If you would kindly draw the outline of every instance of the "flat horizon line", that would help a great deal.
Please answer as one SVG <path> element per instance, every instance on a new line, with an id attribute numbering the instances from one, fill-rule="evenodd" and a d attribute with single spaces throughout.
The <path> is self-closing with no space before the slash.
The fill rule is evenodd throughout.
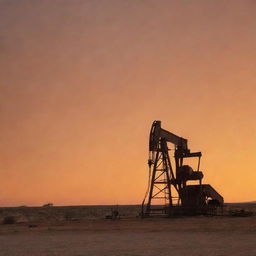
<path id="1" fill-rule="evenodd" d="M 100 204 L 76 205 L 49 205 L 49 207 L 46 203 L 45 205 L 38 205 L 32 206 L 28 205 L 10 206 L 0 206 L 0 208 L 27 208 L 25 207 L 32 208 L 37 208 L 41 207 L 45 208 L 56 207 L 97 207 L 101 206 L 102 207 L 125 206 L 141 206 L 141 204 Z M 247 201 L 243 202 L 225 202 L 224 205 L 227 204 L 256 204 L 256 201 Z"/>

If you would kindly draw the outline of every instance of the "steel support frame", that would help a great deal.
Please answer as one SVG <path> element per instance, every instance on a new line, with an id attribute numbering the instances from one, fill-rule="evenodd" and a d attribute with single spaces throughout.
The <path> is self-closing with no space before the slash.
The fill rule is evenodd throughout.
<path id="1" fill-rule="evenodd" d="M 172 197 L 172 189 L 171 191 L 172 180 L 174 180 L 174 174 L 172 168 L 171 163 L 168 152 L 167 142 L 162 138 L 159 142 L 155 157 L 153 164 L 153 168 L 150 187 L 147 205 L 145 215 L 151 215 L 153 207 L 152 206 L 152 200 L 161 200 L 165 199 L 166 204 L 164 208 L 162 208 L 163 213 L 169 212 L 173 204 Z M 158 184 L 163 186 L 160 189 L 158 186 Z M 155 192 L 156 188 L 158 190 Z M 161 169 L 158 168 L 161 166 Z"/>

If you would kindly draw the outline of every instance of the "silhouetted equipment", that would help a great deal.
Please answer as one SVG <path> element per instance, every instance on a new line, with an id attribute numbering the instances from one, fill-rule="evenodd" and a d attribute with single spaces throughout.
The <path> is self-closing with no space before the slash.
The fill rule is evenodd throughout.
<path id="1" fill-rule="evenodd" d="M 106 215 L 105 218 L 108 219 L 114 219 L 112 220 L 120 219 L 119 211 L 118 210 L 118 205 L 115 209 L 111 208 L 111 215 Z"/>
<path id="2" fill-rule="evenodd" d="M 215 213 L 218 207 L 222 207 L 224 202 L 223 197 L 208 184 L 202 184 L 203 174 L 200 170 L 200 161 L 202 154 L 201 152 L 189 152 L 187 140 L 161 128 L 161 121 L 154 121 L 151 128 L 149 140 L 149 158 L 148 162 L 149 168 L 149 182 L 148 189 L 142 204 L 142 216 L 148 216 L 161 214 L 170 216 L 178 214 L 200 214 Z M 198 158 L 197 169 L 195 172 L 189 165 L 184 164 L 185 158 Z M 171 143 L 174 144 L 174 154 L 175 168 L 172 167 L 171 160 L 169 154 L 170 149 L 168 147 L 167 143 Z M 190 180 L 199 184 L 189 185 Z M 146 199 L 147 201 L 146 208 L 144 205 Z"/>

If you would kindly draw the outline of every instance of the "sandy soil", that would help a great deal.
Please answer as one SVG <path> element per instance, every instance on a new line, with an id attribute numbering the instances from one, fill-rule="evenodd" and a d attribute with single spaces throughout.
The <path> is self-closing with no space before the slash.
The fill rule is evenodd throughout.
<path id="1" fill-rule="evenodd" d="M 209 256 L 214 255 L 219 256 L 230 255 L 235 256 L 237 255 L 256 256 L 256 216 L 251 217 L 193 217 L 169 219 L 142 219 L 136 218 L 116 220 L 106 220 L 102 219 L 92 220 L 85 220 L 78 222 L 66 221 L 48 224 L 40 223 L 36 223 L 37 227 L 29 227 L 27 223 L 10 225 L 0 225 L 0 255 L 8 255 L 12 256 L 21 255 L 27 256 L 31 255 L 35 256 L 56 255 L 74 255 L 78 256 L 85 255 L 113 256 L 158 255 L 207 255 Z"/>

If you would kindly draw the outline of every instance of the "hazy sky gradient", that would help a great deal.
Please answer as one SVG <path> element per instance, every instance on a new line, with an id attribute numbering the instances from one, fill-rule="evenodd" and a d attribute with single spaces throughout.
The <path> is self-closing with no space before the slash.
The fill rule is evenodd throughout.
<path id="1" fill-rule="evenodd" d="M 210 184 L 229 201 L 245 201 L 256 200 L 255 172 L 256 134 L 255 104 L 256 82 L 255 76 L 256 58 L 256 0 L 193 0 L 174 1 L 128 0 L 89 1 L 83 0 L 0 0 L 0 176 L 0 205 L 39 205 L 49 202 L 60 205 L 73 204 L 117 204 L 140 203 L 145 193 L 147 180 L 148 133 L 153 119 L 162 120 L 164 128 L 188 139 L 192 151 L 203 151 L 202 170 L 205 175 L 204 182 Z"/>

